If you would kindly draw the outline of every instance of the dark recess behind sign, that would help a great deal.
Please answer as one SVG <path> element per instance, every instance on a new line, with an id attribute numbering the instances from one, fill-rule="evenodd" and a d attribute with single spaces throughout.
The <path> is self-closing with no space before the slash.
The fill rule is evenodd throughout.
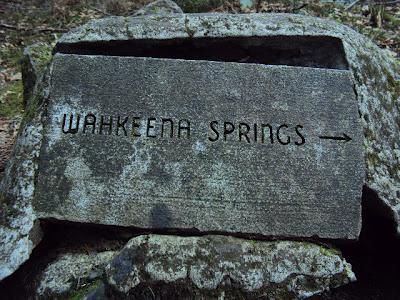
<path id="1" fill-rule="evenodd" d="M 86 42 L 71 44 L 58 44 L 53 52 L 57 53 L 91 55 L 125 56 L 136 57 L 146 57 L 172 59 L 199 60 L 245 63 L 253 63 L 271 65 L 282 65 L 334 69 L 347 70 L 348 66 L 342 43 L 338 38 L 323 36 L 272 36 L 267 37 L 197 38 L 188 38 L 165 40 L 137 40 L 94 42 Z"/>

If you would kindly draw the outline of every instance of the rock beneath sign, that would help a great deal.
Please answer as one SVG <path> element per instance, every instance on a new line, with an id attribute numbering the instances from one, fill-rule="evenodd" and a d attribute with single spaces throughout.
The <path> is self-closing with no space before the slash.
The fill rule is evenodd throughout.
<path id="1" fill-rule="evenodd" d="M 185 237 L 162 235 L 143 235 L 131 239 L 121 250 L 92 253 L 69 253 L 61 255 L 54 261 L 48 265 L 39 277 L 35 295 L 40 299 L 58 298 L 89 299 L 109 299 L 131 298 L 138 299 L 147 299 L 162 298 L 171 299 L 200 297 L 209 298 L 219 297 L 234 298 L 251 298 L 264 297 L 269 298 L 302 299 L 346 284 L 356 279 L 351 267 L 336 249 L 305 242 L 283 241 L 264 242 L 216 235 L 200 237 Z"/>
<path id="2" fill-rule="evenodd" d="M 305 298 L 348 283 L 355 280 L 351 267 L 341 256 L 337 251 L 309 243 L 282 241 L 269 242 L 251 241 L 237 238 L 221 236 L 183 237 L 156 235 L 147 235 L 131 239 L 125 247 L 110 263 L 106 268 L 107 282 L 116 297 L 124 295 L 129 297 L 145 299 L 162 298 L 190 298 L 196 295 L 208 298 L 220 297 L 235 298 L 259 297 L 284 299 Z"/>
<path id="3" fill-rule="evenodd" d="M 150 15 L 159 15 L 177 13 L 183 13 L 182 9 L 174 2 L 170 0 L 157 0 L 145 6 L 133 14 L 133 16 Z"/>
<path id="4" fill-rule="evenodd" d="M 82 289 L 89 291 L 88 287 L 97 288 L 105 267 L 117 252 L 113 251 L 102 251 L 104 252 L 92 253 L 66 253 L 61 255 L 54 261 L 48 265 L 39 277 L 39 284 L 36 290 L 36 293 L 39 298 L 45 298 L 47 299 L 56 298 L 67 295 L 71 297 Z"/>

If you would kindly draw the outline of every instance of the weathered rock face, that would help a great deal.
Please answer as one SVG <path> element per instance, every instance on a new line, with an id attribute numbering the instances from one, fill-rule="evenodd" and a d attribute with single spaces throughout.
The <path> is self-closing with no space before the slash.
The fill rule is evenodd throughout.
<path id="1" fill-rule="evenodd" d="M 0 196 L 0 214 L 1 218 L 0 229 L 0 239 L 1 243 L 0 250 L 0 280 L 13 273 L 22 263 L 28 259 L 32 250 L 40 240 L 41 233 L 32 206 L 32 201 L 34 190 L 34 175 L 37 169 L 37 165 L 35 162 L 39 154 L 41 139 L 41 132 L 42 128 L 38 119 L 34 119 L 24 127 L 14 147 L 13 154 L 13 158 L 9 163 L 0 186 L 1 191 Z"/>
<path id="2" fill-rule="evenodd" d="M 39 42 L 29 46 L 24 49 L 24 55 L 21 64 L 22 76 L 24 88 L 24 101 L 25 107 L 32 97 L 33 97 L 35 89 L 35 85 L 39 83 L 40 79 L 49 63 L 51 56 L 52 46 L 46 43 Z"/>
<path id="3" fill-rule="evenodd" d="M 105 265 L 109 262 L 116 253 L 115 251 L 103 251 L 105 252 L 93 253 L 67 253 L 60 256 L 53 262 L 49 264 L 39 278 L 39 285 L 36 290 L 38 298 L 44 298 L 48 299 L 52 298 L 56 298 L 73 294 L 82 289 L 87 289 L 87 286 L 91 286 L 99 283 L 99 280 L 103 274 Z"/>
<path id="4" fill-rule="evenodd" d="M 356 279 L 349 266 L 337 252 L 314 244 L 295 242 L 259 242 L 221 236 L 189 237 L 179 237 L 155 235 L 134 237 L 111 262 L 107 267 L 107 281 L 113 291 L 117 295 L 126 295 L 149 298 L 167 293 L 171 298 L 198 295 L 213 297 L 229 297 L 240 298 L 247 296 L 262 296 L 268 298 L 272 297 L 289 299 L 294 298 L 304 298 L 347 283 Z"/>
<path id="5" fill-rule="evenodd" d="M 90 44 L 99 41 L 129 41 L 135 39 L 152 39 L 160 41 L 174 39 L 191 39 L 197 41 L 204 37 L 211 38 L 227 38 L 261 36 L 267 36 L 271 38 L 313 36 L 326 36 L 340 39 L 343 45 L 346 59 L 354 78 L 358 107 L 364 131 L 364 144 L 366 168 L 366 185 L 376 191 L 383 203 L 391 208 L 395 219 L 399 224 L 400 200 L 400 127 L 399 102 L 400 88 L 399 77 L 400 67 L 390 56 L 381 50 L 368 39 L 347 27 L 328 20 L 289 14 L 247 15 L 198 14 L 167 17 L 151 16 L 144 18 L 130 18 L 112 17 L 100 20 L 93 21 L 63 36 L 57 46 L 58 51 L 71 52 L 74 44 L 79 43 L 87 46 L 86 52 L 90 52 Z M 291 44 L 289 38 L 287 44 Z"/>
<path id="6" fill-rule="evenodd" d="M 33 248 L 37 245 L 41 238 L 41 230 L 35 213 L 32 206 L 32 200 L 34 196 L 38 159 L 43 136 L 42 115 L 43 111 L 42 106 L 48 94 L 48 78 L 47 73 L 42 73 L 39 82 L 34 84 L 32 95 L 27 104 L 24 117 L 21 126 L 21 130 L 14 147 L 11 158 L 6 167 L 3 179 L 0 183 L 0 265 L 0 280 L 10 275 L 24 262 L 28 259 Z"/>
<path id="7" fill-rule="evenodd" d="M 336 250 L 310 243 L 283 241 L 268 242 L 252 241 L 224 236 L 184 237 L 161 235 L 143 235 L 131 239 L 124 248 L 118 251 L 108 251 L 96 253 L 69 253 L 61 255 L 53 262 L 49 264 L 39 277 L 35 296 L 41 299 L 73 297 L 77 299 L 109 299 L 130 298 L 153 299 L 158 297 L 172 299 L 198 296 L 208 298 L 226 297 L 232 299 L 263 296 L 267 298 L 288 299 L 302 299 L 345 284 L 355 280 L 351 267 Z"/>

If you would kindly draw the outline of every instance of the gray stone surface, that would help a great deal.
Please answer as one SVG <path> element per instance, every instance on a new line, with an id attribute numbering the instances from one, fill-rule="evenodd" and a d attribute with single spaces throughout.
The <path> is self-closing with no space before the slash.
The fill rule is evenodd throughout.
<path id="1" fill-rule="evenodd" d="M 265 65 L 141 58 L 57 54 L 53 60 L 52 83 L 45 123 L 46 136 L 40 157 L 38 188 L 34 205 L 39 217 L 73 221 L 153 228 L 197 229 L 203 231 L 254 233 L 263 235 L 338 238 L 357 238 L 360 228 L 360 203 L 364 171 L 362 156 L 362 136 L 351 79 L 348 71 Z M 350 134 L 352 141 L 321 140 L 320 136 L 337 135 Z M 79 114 L 81 119 L 76 133 L 68 133 L 70 119 L 74 128 Z M 127 126 L 116 126 L 118 122 L 126 122 Z M 170 121 L 163 123 L 162 118 L 172 120 L 172 131 Z M 103 125 L 112 118 L 112 126 Z"/>
<path id="2" fill-rule="evenodd" d="M 336 249 L 305 242 L 285 241 L 276 241 L 266 242 L 214 235 L 199 237 L 185 237 L 162 235 L 143 235 L 131 239 L 125 246 L 118 250 L 95 252 L 85 252 L 81 250 L 61 254 L 47 265 L 36 278 L 37 285 L 34 295 L 35 299 L 122 299 L 191 299 L 197 297 L 201 299 L 251 299 L 255 298 L 302 299 L 357 280 L 350 266 Z"/>
<path id="3" fill-rule="evenodd" d="M 61 255 L 48 265 L 39 277 L 38 280 L 39 283 L 35 295 L 41 299 L 51 299 L 65 297 L 94 284 L 98 285 L 98 281 L 102 276 L 104 272 L 104 268 L 110 261 L 117 252 L 115 251 L 103 251 L 105 252 L 93 253 L 66 253 Z"/>
<path id="4" fill-rule="evenodd" d="M 302 299 L 345 284 L 355 280 L 354 274 L 351 270 L 351 265 L 346 262 L 337 251 L 310 243 L 283 241 L 267 242 L 253 241 L 221 236 L 185 237 L 154 235 L 147 235 L 131 239 L 125 247 L 110 263 L 106 268 L 107 282 L 117 297 L 122 295 L 144 299 L 153 299 L 161 295 L 168 299 L 182 299 L 191 298 L 195 295 L 209 299 L 245 299 L 249 298 L 282 299 Z"/>
<path id="5" fill-rule="evenodd" d="M 137 39 L 154 39 L 165 40 L 177 38 L 228 37 L 238 37 L 261 36 L 270 37 L 325 36 L 338 38 L 343 44 L 345 55 L 355 82 L 355 90 L 357 94 L 357 102 L 364 133 L 364 157 L 367 175 L 365 184 L 377 192 L 384 205 L 389 207 L 397 224 L 399 224 L 400 200 L 400 103 L 400 67 L 388 53 L 378 47 L 370 40 L 348 27 L 329 20 L 290 14 L 252 14 L 240 15 L 206 14 L 188 15 L 168 17 L 151 16 L 144 18 L 129 18 L 115 17 L 92 21 L 81 27 L 76 29 L 65 35 L 60 39 L 58 47 L 65 46 L 84 41 L 89 42 L 95 42 L 101 40 L 109 41 L 113 40 L 122 41 Z"/>
<path id="6" fill-rule="evenodd" d="M 149 15 L 159 15 L 175 13 L 183 13 L 182 9 L 174 2 L 170 0 L 159 0 L 152 2 L 140 9 L 132 15 L 134 16 Z"/>
<path id="7" fill-rule="evenodd" d="M 32 250 L 40 240 L 41 232 L 32 207 L 32 201 L 34 189 L 34 184 L 33 180 L 37 167 L 35 160 L 38 158 L 42 127 L 35 122 L 26 125 L 20 135 L 16 144 L 15 143 L 13 153 L 14 157 L 8 164 L 5 171 L 5 175 L 0 185 L 0 214 L 1 218 L 0 229 L 0 280 L 13 273 L 24 261 L 28 259 Z"/>
<path id="8" fill-rule="evenodd" d="M 33 91 L 33 96 L 29 99 L 22 122 L 20 131 L 12 152 L 11 157 L 6 166 L 2 180 L 0 183 L 0 280 L 10 275 L 23 263 L 29 258 L 34 247 L 38 244 L 41 239 L 41 231 L 38 220 L 32 206 L 35 189 L 35 183 L 38 165 L 38 159 L 43 136 L 42 115 L 43 111 L 41 106 L 48 95 L 48 76 L 45 72 L 40 79 L 35 83 Z"/>

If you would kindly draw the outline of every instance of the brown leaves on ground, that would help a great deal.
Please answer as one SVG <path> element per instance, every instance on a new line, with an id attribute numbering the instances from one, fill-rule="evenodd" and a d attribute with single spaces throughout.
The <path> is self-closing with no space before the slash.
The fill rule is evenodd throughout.
<path id="1" fill-rule="evenodd" d="M 9 156 L 11 153 L 12 146 L 14 142 L 15 138 L 17 134 L 20 121 L 19 117 L 13 119 L 3 118 L 0 117 L 0 173 L 4 171 L 4 168 Z"/>

